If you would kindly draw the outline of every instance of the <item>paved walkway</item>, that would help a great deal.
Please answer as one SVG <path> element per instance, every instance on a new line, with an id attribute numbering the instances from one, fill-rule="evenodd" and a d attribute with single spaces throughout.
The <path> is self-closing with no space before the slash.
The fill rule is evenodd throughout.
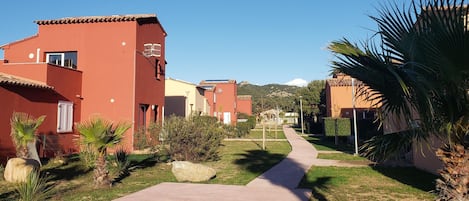
<path id="1" fill-rule="evenodd" d="M 312 145 L 299 135 L 290 127 L 284 125 L 283 129 L 286 137 L 291 144 L 292 150 L 284 160 L 244 186 L 211 184 L 177 183 L 162 183 L 115 200 L 116 201 L 151 201 L 155 200 L 164 201 L 254 201 L 262 200 L 279 201 L 307 201 L 311 196 L 311 189 L 298 189 L 297 187 L 303 176 L 313 164 L 321 166 L 347 166 L 347 164 L 341 164 L 337 161 L 316 159 L 318 152 Z"/>

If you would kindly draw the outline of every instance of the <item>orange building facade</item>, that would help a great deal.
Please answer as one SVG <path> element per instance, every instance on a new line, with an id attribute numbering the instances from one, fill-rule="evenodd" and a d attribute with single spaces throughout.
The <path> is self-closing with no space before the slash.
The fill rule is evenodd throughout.
<path id="1" fill-rule="evenodd" d="M 133 133 L 140 128 L 148 126 L 152 122 L 161 121 L 164 104 L 165 41 L 166 33 L 155 15 L 127 15 L 80 17 L 36 21 L 39 27 L 36 35 L 1 46 L 4 51 L 4 60 L 0 62 L 0 73 L 4 73 L 4 82 L 0 82 L 0 93 L 2 97 L 0 103 L 6 110 L 0 114 L 1 153 L 10 153 L 11 147 L 9 119 L 13 111 L 22 111 L 36 116 L 47 115 L 46 119 L 39 129 L 39 133 L 45 141 L 43 145 L 39 145 L 39 150 L 44 149 L 42 154 L 49 155 L 45 151 L 69 153 L 78 151 L 73 138 L 77 134 L 74 124 L 85 121 L 94 116 L 99 116 L 114 122 L 127 122 L 132 124 L 132 129 L 125 134 L 123 147 L 129 151 L 133 150 Z M 49 144 L 48 139 L 55 141 Z"/>
<path id="2" fill-rule="evenodd" d="M 333 76 L 333 78 L 326 80 L 325 92 L 326 94 L 326 111 L 327 117 L 331 117 L 336 118 L 340 117 L 349 118 L 353 118 L 353 102 L 352 81 L 351 77 L 342 74 L 338 74 Z M 357 114 L 357 119 L 374 119 L 373 107 L 373 103 L 364 99 L 363 97 L 356 95 L 355 102 L 355 107 Z M 361 81 L 355 80 L 354 85 L 356 94 L 359 87 L 363 87 Z"/>

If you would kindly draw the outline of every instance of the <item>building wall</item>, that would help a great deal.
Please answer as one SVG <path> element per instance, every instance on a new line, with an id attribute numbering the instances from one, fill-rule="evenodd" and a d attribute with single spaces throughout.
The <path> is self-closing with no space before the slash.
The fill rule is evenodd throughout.
<path id="1" fill-rule="evenodd" d="M 76 134 L 76 129 L 68 133 L 57 133 L 57 114 L 59 101 L 68 101 L 73 102 L 73 111 L 80 111 L 81 107 L 81 99 L 75 96 L 81 94 L 81 72 L 77 71 L 53 66 L 45 64 L 35 65 L 8 65 L 8 71 L 17 74 L 22 74 L 23 71 L 27 71 L 29 67 L 34 66 L 48 72 L 47 80 L 46 84 L 57 86 L 52 89 L 42 89 L 13 85 L 2 85 L 0 88 L 0 104 L 2 108 L 0 115 L 0 162 L 15 155 L 15 150 L 10 135 L 10 118 L 14 112 L 23 112 L 31 115 L 37 118 L 42 115 L 46 116 L 45 120 L 37 131 L 39 140 L 37 145 L 40 157 L 51 157 L 58 153 L 73 153 L 79 151 L 75 144 Z M 74 112 L 73 122 L 81 122 L 81 117 L 80 112 Z M 0 71 L 6 69 L 0 63 Z"/>
<path id="2" fill-rule="evenodd" d="M 339 117 L 345 112 L 342 110 L 353 108 L 352 99 L 353 95 L 352 94 L 352 87 L 350 86 L 340 86 L 338 87 L 330 87 L 330 105 L 327 105 L 328 116 L 335 117 Z M 361 108 L 368 109 L 372 107 L 372 105 L 370 102 L 366 101 L 361 97 L 356 97 L 355 108 Z"/>
<path id="3" fill-rule="evenodd" d="M 210 113 L 210 106 L 206 97 L 205 96 L 205 90 L 202 88 L 196 87 L 196 91 L 195 100 L 196 100 L 195 104 L 194 111 L 200 114 L 201 115 L 209 115 Z"/>
<path id="4" fill-rule="evenodd" d="M 169 78 L 170 79 L 166 79 L 165 92 L 165 96 L 169 96 L 173 97 L 175 96 L 180 97 L 184 97 L 185 101 L 184 102 L 178 101 L 179 104 L 177 105 L 172 104 L 172 108 L 167 106 L 164 113 L 169 115 L 175 113 L 176 111 L 180 111 L 176 113 L 180 113 L 181 109 L 185 113 L 181 116 L 189 117 L 191 113 L 191 103 L 192 105 L 192 111 L 196 110 L 195 106 L 196 102 L 196 94 L 198 93 L 196 89 L 196 85 L 186 82 Z"/>
<path id="5" fill-rule="evenodd" d="M 123 121 L 131 123 L 133 127 L 125 134 L 124 149 L 133 150 L 133 131 L 137 130 L 141 119 L 140 104 L 148 104 L 150 109 L 145 112 L 146 121 L 160 121 L 164 107 L 164 75 L 165 65 L 164 52 L 165 46 L 164 39 L 166 34 L 160 24 L 153 23 L 149 24 L 140 24 L 136 21 L 123 21 L 121 22 L 85 23 L 39 25 L 38 34 L 34 36 L 4 47 L 5 58 L 9 63 L 24 62 L 46 62 L 46 52 L 77 51 L 78 57 L 77 71 L 83 71 L 81 99 L 81 116 L 84 121 L 93 116 L 99 116 L 117 122 Z M 162 70 L 157 79 L 156 70 L 157 63 L 155 57 L 145 58 L 142 54 L 144 43 L 160 43 L 162 47 L 162 55 L 158 60 Z M 31 70 L 25 77 L 42 81 L 42 73 Z"/>
<path id="6" fill-rule="evenodd" d="M 332 85 L 327 82 L 325 87 L 326 93 L 326 109 L 328 117 L 340 117 L 346 113 L 353 108 L 352 99 L 353 95 L 352 94 L 352 86 L 347 84 L 343 85 L 337 86 Z M 355 104 L 355 108 L 367 109 L 371 109 L 374 103 L 370 102 L 371 101 L 366 101 L 364 97 L 356 95 Z M 355 90 L 356 94 L 359 86 L 355 86 Z M 335 79 L 340 79 L 338 78 L 332 78 Z"/>
<path id="7" fill-rule="evenodd" d="M 416 142 L 414 142 L 412 150 L 412 156 L 414 166 L 418 168 L 437 175 L 440 174 L 437 172 L 443 168 L 443 163 L 436 155 L 436 150 L 441 147 L 443 143 L 435 137 L 433 137 L 429 140 L 429 144 L 419 144 Z"/>
<path id="8" fill-rule="evenodd" d="M 237 88 L 236 83 L 237 82 L 234 81 L 227 83 L 217 83 L 216 85 L 216 89 L 214 93 L 216 94 L 217 98 L 216 108 L 214 108 L 214 111 L 219 115 L 220 119 L 220 121 L 227 123 L 224 114 L 229 113 L 230 117 L 230 124 L 231 124 L 235 125 L 237 120 Z"/>
<path id="9" fill-rule="evenodd" d="M 237 99 L 237 106 L 238 113 L 243 113 L 248 115 L 252 115 L 252 101 L 251 96 L 238 96 Z"/>
<path id="10" fill-rule="evenodd" d="M 132 102 L 134 109 L 134 122 L 136 122 L 134 129 L 136 130 L 143 126 L 147 127 L 151 123 L 161 122 L 165 105 L 165 70 L 166 66 L 165 61 L 165 38 L 166 34 L 160 25 L 156 24 L 144 24 L 140 25 L 134 21 L 134 31 L 136 29 L 136 35 L 131 37 L 136 43 L 134 48 L 137 50 L 131 55 L 135 56 L 135 66 L 131 69 L 135 69 L 134 76 L 129 78 L 135 83 L 133 88 L 135 96 Z M 161 57 L 143 57 L 144 43 L 161 44 Z M 130 146 L 134 143 L 128 139 L 133 139 L 132 133 L 128 132 L 126 135 L 125 142 Z M 142 111 L 141 104 L 150 106 L 146 111 Z"/>

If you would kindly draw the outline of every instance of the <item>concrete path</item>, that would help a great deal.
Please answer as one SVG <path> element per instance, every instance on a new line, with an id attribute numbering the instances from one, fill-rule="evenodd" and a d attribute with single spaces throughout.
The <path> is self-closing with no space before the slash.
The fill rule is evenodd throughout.
<path id="1" fill-rule="evenodd" d="M 155 200 L 162 201 L 255 201 L 263 200 L 276 201 L 307 201 L 311 196 L 311 189 L 296 189 L 302 178 L 312 165 L 327 166 L 347 166 L 347 164 L 341 164 L 337 161 L 316 159 L 318 152 L 313 146 L 302 137 L 296 134 L 295 130 L 285 125 L 283 128 L 286 138 L 291 144 L 292 150 L 284 160 L 244 186 L 211 184 L 177 183 L 162 183 L 123 197 L 114 201 L 151 201 Z"/>

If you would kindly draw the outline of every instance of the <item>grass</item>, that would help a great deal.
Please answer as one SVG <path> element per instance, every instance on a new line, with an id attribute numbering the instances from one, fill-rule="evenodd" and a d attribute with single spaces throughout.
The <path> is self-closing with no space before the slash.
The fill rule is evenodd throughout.
<path id="1" fill-rule="evenodd" d="M 319 153 L 318 156 L 318 158 L 323 159 L 335 160 L 348 161 L 370 161 L 366 158 L 347 153 Z"/>
<path id="2" fill-rule="evenodd" d="M 312 189 L 313 195 L 311 200 L 327 200 L 331 201 L 354 200 L 434 200 L 434 195 L 430 192 L 434 186 L 434 180 L 436 176 L 421 171 L 414 168 L 365 167 L 357 168 L 335 167 L 312 167 L 300 183 L 300 187 Z"/>
<path id="3" fill-rule="evenodd" d="M 283 132 L 283 130 L 279 129 L 275 130 L 273 129 L 269 131 L 269 129 L 266 129 L 265 133 L 266 137 L 266 139 L 286 139 L 285 135 Z M 253 139 L 262 139 L 263 137 L 263 132 L 261 128 L 261 130 L 255 129 L 257 130 L 253 130 L 244 138 Z"/>
<path id="4" fill-rule="evenodd" d="M 327 137 L 323 138 L 319 137 L 315 137 L 307 136 L 308 137 L 304 137 L 307 141 L 313 144 L 315 148 L 319 151 L 340 151 L 349 153 L 353 153 L 354 151 L 354 146 L 345 142 L 344 143 L 345 139 L 343 138 L 339 141 L 339 145 L 335 145 L 334 137 Z"/>
<path id="5" fill-rule="evenodd" d="M 356 167 L 319 167 L 313 166 L 304 177 L 300 183 L 300 188 L 305 188 L 312 189 L 312 201 L 321 201 L 325 200 L 332 201 L 365 200 L 407 200 L 411 201 L 424 200 L 435 200 L 435 195 L 431 192 L 434 188 L 437 176 L 417 169 L 412 167 L 386 167 L 378 166 Z M 353 155 L 353 146 L 343 144 L 336 146 L 333 140 L 314 137 L 305 137 L 305 139 L 313 144 L 317 150 L 324 151 L 346 151 L 343 153 L 320 153 L 317 158 L 336 160 L 353 163 L 359 161 L 369 161 L 365 158 Z"/>
<path id="6" fill-rule="evenodd" d="M 224 146 L 220 149 L 221 155 L 221 159 L 218 161 L 206 163 L 207 165 L 216 169 L 217 171 L 217 175 L 215 179 L 209 181 L 209 183 L 239 185 L 245 185 L 258 176 L 282 160 L 291 150 L 291 148 L 288 142 L 266 142 L 266 150 L 261 150 L 262 143 L 249 141 L 247 142 L 224 142 Z"/>
<path id="7" fill-rule="evenodd" d="M 165 156 L 143 155 L 130 155 L 132 169 L 129 175 L 122 178 L 116 178 L 116 182 L 113 187 L 95 189 L 93 182 L 93 171 L 84 167 L 77 157 L 71 157 L 68 163 L 64 165 L 59 164 L 47 163 L 40 169 L 42 173 L 47 173 L 55 183 L 54 194 L 51 200 L 55 201 L 72 200 L 111 200 L 143 189 L 164 182 L 177 182 L 171 171 L 171 164 L 161 161 L 166 161 Z M 261 144 L 249 141 L 247 142 L 223 142 L 224 145 L 219 150 L 221 158 L 217 161 L 204 163 L 217 170 L 217 177 L 206 183 L 211 183 L 235 185 L 244 185 L 281 160 L 289 153 L 291 149 L 288 142 L 267 142 L 267 151 L 260 150 Z M 0 179 L 0 200 L 17 200 L 18 198 L 14 190 L 14 185 Z M 116 172 L 115 168 L 111 168 L 111 175 L 117 177 L 118 173 Z"/>

